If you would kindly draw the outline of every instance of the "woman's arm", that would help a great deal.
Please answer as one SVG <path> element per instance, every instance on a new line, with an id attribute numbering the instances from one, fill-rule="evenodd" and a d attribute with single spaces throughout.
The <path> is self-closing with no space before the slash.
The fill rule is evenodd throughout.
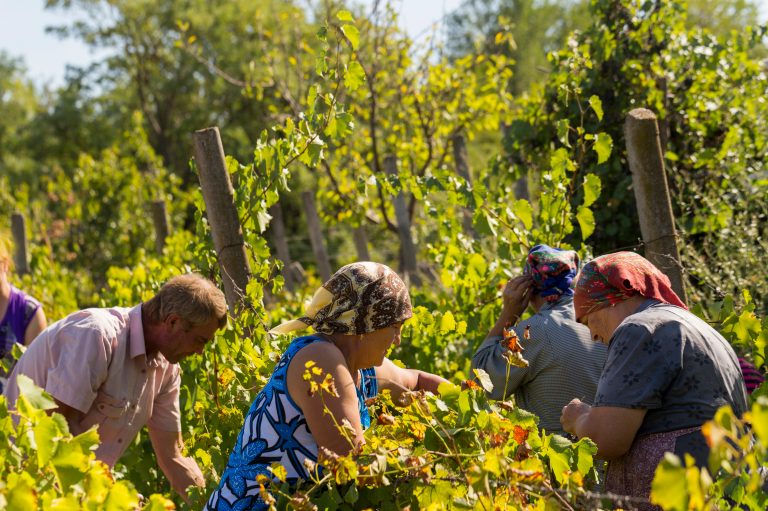
<path id="1" fill-rule="evenodd" d="M 290 396 L 300 408 L 306 418 L 308 426 L 318 447 L 324 447 L 340 455 L 344 455 L 364 444 L 363 431 L 360 420 L 359 405 L 354 381 L 340 350 L 331 343 L 319 342 L 306 346 L 293 356 L 287 371 L 287 386 Z M 309 362 L 313 363 L 312 369 L 318 369 L 322 374 L 312 374 L 312 381 L 319 383 L 328 375 L 333 379 L 335 394 L 326 390 L 312 391 L 310 382 L 303 379 Z"/>
<path id="2" fill-rule="evenodd" d="M 28 346 L 42 331 L 46 328 L 47 324 L 44 312 L 41 305 L 36 311 L 25 331 L 24 338 L 24 345 Z"/>
<path id="3" fill-rule="evenodd" d="M 437 394 L 437 390 L 440 384 L 448 380 L 434 374 L 418 370 L 399 367 L 387 358 L 384 358 L 383 363 L 375 368 L 377 381 L 380 389 L 389 389 L 394 401 L 397 403 L 404 392 L 416 390 L 424 390 Z"/>
<path id="4" fill-rule="evenodd" d="M 603 406 L 592 407 L 582 402 L 578 399 L 574 399 L 562 409 L 561 422 L 564 430 L 575 435 L 579 438 L 587 437 L 594 441 L 598 448 L 597 457 L 608 460 L 617 458 L 628 452 L 641 425 L 646 413 L 646 409 L 635 409 Z"/>

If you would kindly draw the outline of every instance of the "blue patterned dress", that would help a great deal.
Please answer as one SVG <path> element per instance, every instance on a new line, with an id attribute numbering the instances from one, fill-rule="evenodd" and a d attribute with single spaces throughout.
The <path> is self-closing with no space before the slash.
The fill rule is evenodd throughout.
<path id="1" fill-rule="evenodd" d="M 261 474 L 273 478 L 268 466 L 278 461 L 286 469 L 288 481 L 294 483 L 300 479 L 308 479 L 309 475 L 304 465 L 305 460 L 317 461 L 318 447 L 307 425 L 305 416 L 288 394 L 286 379 L 288 366 L 295 354 L 306 346 L 315 342 L 327 342 L 316 336 L 307 336 L 294 339 L 280 359 L 269 381 L 257 396 L 249 410 L 218 487 L 211 496 L 206 506 L 206 511 L 224 511 L 265 510 L 269 507 L 259 498 L 259 485 L 256 478 Z M 378 388 L 374 367 L 361 370 L 361 384 L 357 391 L 361 423 L 364 429 L 370 426 L 371 419 L 364 400 L 377 396 Z"/>

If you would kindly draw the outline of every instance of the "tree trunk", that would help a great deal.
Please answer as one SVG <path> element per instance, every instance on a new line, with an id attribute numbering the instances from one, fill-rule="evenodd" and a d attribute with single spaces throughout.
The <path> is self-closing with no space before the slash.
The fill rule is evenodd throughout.
<path id="1" fill-rule="evenodd" d="M 368 249 L 368 242 L 366 233 L 363 225 L 354 228 L 353 235 L 354 241 L 359 261 L 370 261 L 370 255 Z"/>
<path id="2" fill-rule="evenodd" d="M 468 161 L 468 155 L 465 140 L 463 134 L 457 132 L 451 139 L 455 164 L 457 174 L 467 182 L 469 188 L 471 189 L 472 185 L 472 179 Z M 477 234 L 473 227 L 472 215 L 472 211 L 467 208 L 462 208 L 464 232 L 476 239 L 478 238 Z"/>
<path id="3" fill-rule="evenodd" d="M 315 204 L 313 191 L 303 191 L 302 195 L 310 240 L 313 251 L 318 267 L 318 272 L 324 283 L 331 277 L 332 273 L 328 255 L 326 250 L 319 216 Z"/>
<path id="4" fill-rule="evenodd" d="M 157 200 L 152 202 L 152 214 L 155 232 L 155 245 L 157 254 L 162 255 L 165 245 L 166 239 L 170 232 L 165 200 Z"/>
<path id="5" fill-rule="evenodd" d="M 294 270 L 292 266 L 292 260 L 290 256 L 281 204 L 277 203 L 270 207 L 269 212 L 272 217 L 270 224 L 272 231 L 272 236 L 276 249 L 278 258 L 283 262 L 283 276 L 285 280 L 285 286 L 289 291 L 293 291 L 297 282 L 294 275 Z"/>
<path id="6" fill-rule="evenodd" d="M 409 215 L 404 194 L 401 190 L 394 199 L 394 206 L 398 230 L 401 243 L 401 253 L 403 269 L 406 278 L 416 285 L 420 285 L 421 281 L 417 268 L 416 250 L 411 233 L 411 228 Z M 390 155 L 385 157 L 384 164 L 385 170 L 389 175 L 398 175 L 397 164 L 397 159 Z"/>

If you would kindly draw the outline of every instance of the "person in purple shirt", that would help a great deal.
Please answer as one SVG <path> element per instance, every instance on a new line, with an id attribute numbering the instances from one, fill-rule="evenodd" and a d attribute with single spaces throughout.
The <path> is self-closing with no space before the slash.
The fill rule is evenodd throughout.
<path id="1" fill-rule="evenodd" d="M 12 269 L 11 248 L 11 243 L 6 235 L 0 233 L 0 359 L 9 357 L 14 344 L 28 345 L 46 326 L 46 319 L 40 302 L 10 284 L 8 276 Z M 3 389 L 6 375 L 0 367 L 0 393 Z"/>

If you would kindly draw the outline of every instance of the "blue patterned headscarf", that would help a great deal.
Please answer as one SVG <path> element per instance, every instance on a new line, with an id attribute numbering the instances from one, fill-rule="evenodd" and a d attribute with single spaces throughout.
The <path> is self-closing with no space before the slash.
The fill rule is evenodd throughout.
<path id="1" fill-rule="evenodd" d="M 571 287 L 579 269 L 579 258 L 577 252 L 570 250 L 563 250 L 541 244 L 530 249 L 524 268 L 524 274 L 530 275 L 534 283 L 534 294 L 540 295 L 550 302 L 557 301 L 562 295 L 571 296 L 575 293 Z"/>

